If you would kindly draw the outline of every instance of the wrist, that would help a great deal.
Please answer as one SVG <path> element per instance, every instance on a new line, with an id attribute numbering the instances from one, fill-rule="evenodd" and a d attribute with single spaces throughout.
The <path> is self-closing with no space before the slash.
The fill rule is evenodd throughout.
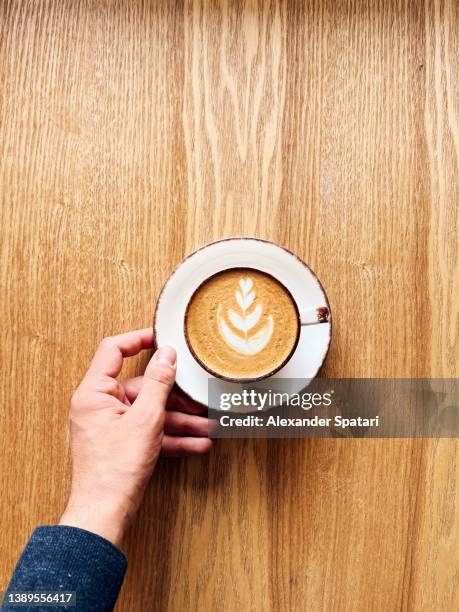
<path id="1" fill-rule="evenodd" d="M 119 500 L 115 499 L 90 499 L 76 495 L 71 495 L 64 511 L 59 521 L 59 525 L 64 525 L 76 527 L 90 531 L 112 542 L 115 546 L 119 547 L 129 526 L 132 521 L 134 514 L 128 507 Z"/>

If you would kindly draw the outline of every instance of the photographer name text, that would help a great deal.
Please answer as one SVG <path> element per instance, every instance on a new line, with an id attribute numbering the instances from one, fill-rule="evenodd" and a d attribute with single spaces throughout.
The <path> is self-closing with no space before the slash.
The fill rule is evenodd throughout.
<path id="1" fill-rule="evenodd" d="M 358 417 L 356 418 L 347 418 L 337 414 L 333 417 L 321 417 L 315 416 L 311 418 L 286 418 L 278 416 L 269 416 L 269 417 L 249 415 L 244 417 L 233 417 L 227 414 L 219 417 L 219 424 L 223 427 L 249 428 L 256 427 L 272 427 L 276 428 L 281 427 L 332 427 L 344 429 L 351 427 L 379 427 L 379 416 L 371 418 Z"/>

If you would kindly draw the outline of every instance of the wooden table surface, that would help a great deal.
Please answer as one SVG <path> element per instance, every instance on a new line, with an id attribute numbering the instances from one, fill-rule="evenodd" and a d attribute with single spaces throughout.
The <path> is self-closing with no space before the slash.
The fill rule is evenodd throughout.
<path id="1" fill-rule="evenodd" d="M 458 377 L 459 5 L 455 0 L 260 2 L 100 0 L 1 0 L 0 13 L 1 365 L 1 521 L 0 588 L 5 586 L 26 539 L 36 524 L 56 522 L 66 500 L 69 473 L 66 425 L 69 398 L 102 336 L 149 325 L 160 286 L 183 256 L 208 241 L 231 235 L 259 236 L 289 247 L 313 267 L 326 288 L 336 317 L 332 344 L 323 377 Z M 130 563 L 117 610 L 127 611 L 445 611 L 458 610 L 459 462 L 457 440 L 327 440 L 221 441 L 207 459 L 163 461 L 154 476 L 139 517 L 125 544 Z M 128 373 L 141 370 L 147 355 L 127 366 Z"/>

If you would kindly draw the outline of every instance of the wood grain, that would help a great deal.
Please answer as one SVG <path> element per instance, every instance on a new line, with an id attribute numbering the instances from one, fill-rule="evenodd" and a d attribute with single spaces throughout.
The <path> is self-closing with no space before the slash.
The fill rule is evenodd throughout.
<path id="1" fill-rule="evenodd" d="M 301 1 L 3 0 L 0 4 L 0 137 L 2 382 L 0 463 L 2 480 L 0 586 L 5 587 L 24 542 L 36 524 L 55 522 L 64 506 L 69 477 L 66 431 L 68 400 L 101 336 L 150 324 L 156 297 L 169 272 L 187 252 L 210 240 L 232 235 L 252 235 L 274 240 L 294 250 L 312 266 L 326 286 L 335 315 L 334 337 L 323 375 L 331 377 L 458 377 L 459 7 L 455 0 Z M 130 563 L 118 610 L 448 611 L 459 608 L 458 442 L 445 440 L 320 440 L 222 441 L 208 459 L 163 462 L 154 476 L 139 517 L 125 544 Z M 128 372 L 141 371 L 147 355 L 127 366 Z"/>

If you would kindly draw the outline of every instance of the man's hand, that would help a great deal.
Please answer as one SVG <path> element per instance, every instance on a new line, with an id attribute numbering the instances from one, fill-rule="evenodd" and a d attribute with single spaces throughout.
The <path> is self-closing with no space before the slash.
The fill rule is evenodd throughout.
<path id="1" fill-rule="evenodd" d="M 103 339 L 84 378 L 72 397 L 70 411 L 70 438 L 73 469 L 71 492 L 67 507 L 59 523 L 79 527 L 96 533 L 118 545 L 138 509 L 150 476 L 161 452 L 167 455 L 201 454 L 208 451 L 212 443 L 208 438 L 208 419 L 196 415 L 199 410 L 197 405 L 170 393 L 175 379 L 176 367 L 176 353 L 172 347 L 162 347 L 152 356 L 143 376 L 120 383 L 116 378 L 120 373 L 124 358 L 138 354 L 143 349 L 151 348 L 153 344 L 153 331 L 148 328 Z M 169 404 L 196 414 L 189 414 L 172 409 L 165 410 L 169 398 Z"/>

